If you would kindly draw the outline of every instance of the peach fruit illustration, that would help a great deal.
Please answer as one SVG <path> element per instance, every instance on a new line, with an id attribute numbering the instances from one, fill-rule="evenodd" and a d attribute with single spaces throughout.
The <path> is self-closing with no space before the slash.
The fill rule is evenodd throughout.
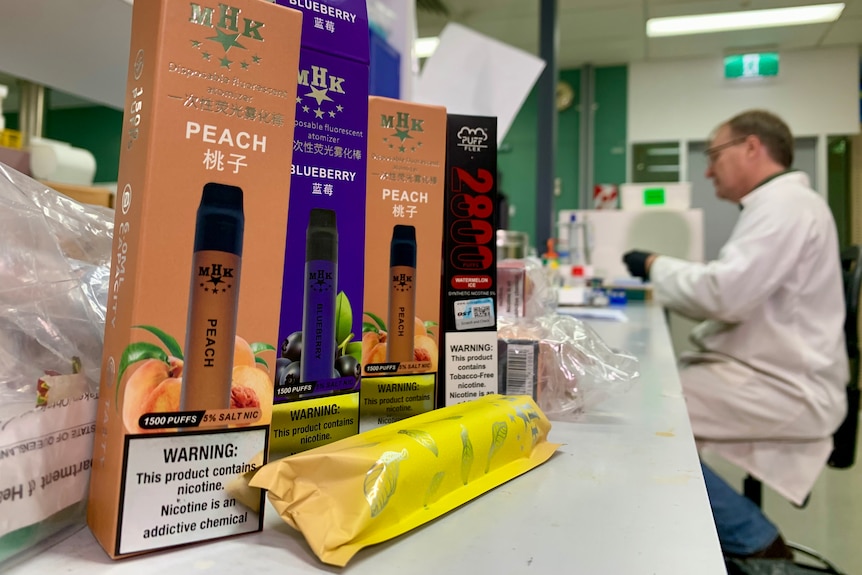
<path id="1" fill-rule="evenodd" d="M 426 371 L 436 371 L 438 364 L 438 349 L 435 339 L 428 332 L 426 325 L 419 317 L 415 317 L 414 330 L 414 362 L 431 362 L 431 367 Z M 362 343 L 362 366 L 386 362 L 387 333 L 383 331 L 368 331 L 363 334 Z"/>
<path id="2" fill-rule="evenodd" d="M 414 356 L 416 361 L 431 361 L 431 371 L 436 371 L 438 363 L 438 349 L 435 341 L 432 337 L 423 334 L 414 336 Z"/>
<path id="3" fill-rule="evenodd" d="M 147 356 L 129 365 L 122 398 L 122 414 L 125 427 L 131 433 L 145 433 L 165 430 L 144 430 L 138 424 L 140 416 L 147 413 L 164 413 L 180 411 L 183 365 L 182 359 L 161 353 Z M 236 336 L 232 377 L 231 407 L 261 407 L 263 422 L 271 418 L 272 385 L 267 369 L 262 365 L 258 367 L 252 345 L 240 336 Z M 140 326 L 157 335 L 169 351 L 182 357 L 182 351 L 174 338 L 150 326 Z"/>
<path id="4" fill-rule="evenodd" d="M 132 433 L 146 433 L 138 424 L 138 420 L 141 415 L 147 412 L 146 408 L 156 404 L 149 396 L 164 382 L 169 379 L 175 379 L 179 382 L 182 372 L 182 361 L 171 357 L 171 365 L 158 359 L 148 359 L 141 362 L 126 381 L 123 399 L 123 419 L 126 429 Z M 179 411 L 179 396 L 177 394 L 176 407 L 172 409 L 161 409 L 158 411 Z"/>
<path id="5" fill-rule="evenodd" d="M 273 386 L 267 373 L 260 369 L 243 365 L 234 366 L 231 390 L 231 408 L 259 407 L 261 411 L 261 421 L 270 421 L 272 413 Z"/>
<path id="6" fill-rule="evenodd" d="M 167 413 L 174 412 L 179 410 L 182 383 L 182 379 L 172 377 L 164 380 L 148 395 L 143 406 L 142 413 Z"/>
<path id="7" fill-rule="evenodd" d="M 237 335 L 234 350 L 234 366 L 247 366 L 254 367 L 256 366 L 255 355 L 251 347 L 247 341 L 241 337 Z"/>

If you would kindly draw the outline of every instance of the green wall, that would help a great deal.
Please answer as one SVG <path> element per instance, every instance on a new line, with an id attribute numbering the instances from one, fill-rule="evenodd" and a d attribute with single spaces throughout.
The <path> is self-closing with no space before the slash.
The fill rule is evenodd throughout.
<path id="1" fill-rule="evenodd" d="M 96 158 L 96 170 L 94 182 L 117 182 L 123 118 L 122 111 L 102 106 L 81 107 L 46 110 L 43 121 L 44 138 L 67 142 L 73 146 L 89 150 Z M 5 113 L 8 129 L 18 129 L 19 123 L 18 113 Z"/>
<path id="2" fill-rule="evenodd" d="M 515 212 L 510 219 L 509 229 L 528 232 L 533 246 L 535 233 L 537 116 L 537 96 L 535 88 L 529 95 L 506 136 L 498 156 L 498 166 L 502 175 L 501 186 Z M 619 184 L 625 181 L 626 159 L 627 67 L 595 68 L 595 98 L 594 169 L 595 183 L 608 183 Z M 554 210 L 577 208 L 579 203 L 578 177 L 580 122 L 580 70 L 574 69 L 560 71 L 560 79 L 570 84 L 576 93 L 573 106 L 558 114 L 556 174 L 561 180 L 561 195 L 554 198 Z"/>

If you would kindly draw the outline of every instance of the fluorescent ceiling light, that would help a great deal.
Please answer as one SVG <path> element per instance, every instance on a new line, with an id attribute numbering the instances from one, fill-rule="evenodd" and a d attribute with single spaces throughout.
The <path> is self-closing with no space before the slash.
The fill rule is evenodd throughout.
<path id="1" fill-rule="evenodd" d="M 417 58 L 426 58 L 432 55 L 437 48 L 440 42 L 439 37 L 426 37 L 416 39 L 414 46 L 415 53 Z"/>
<path id="2" fill-rule="evenodd" d="M 709 33 L 725 31 L 787 26 L 831 22 L 838 18 L 845 7 L 845 3 L 835 3 L 784 8 L 742 11 L 673 17 L 653 18 L 648 20 L 646 27 L 648 37 L 658 37 Z"/>

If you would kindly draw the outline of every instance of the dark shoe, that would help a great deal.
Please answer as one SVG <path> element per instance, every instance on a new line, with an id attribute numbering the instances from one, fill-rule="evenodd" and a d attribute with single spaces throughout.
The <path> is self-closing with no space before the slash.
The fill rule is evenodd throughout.
<path id="1" fill-rule="evenodd" d="M 777 538 L 764 549 L 749 556 L 749 558 L 770 559 L 787 559 L 792 560 L 794 557 L 793 552 L 787 545 L 780 534 L 779 534 Z"/>
<path id="2" fill-rule="evenodd" d="M 726 553 L 725 556 L 729 558 L 740 559 L 787 559 L 791 560 L 794 558 L 793 551 L 787 545 L 780 534 L 768 546 L 761 550 L 752 554 L 746 555 L 741 555 Z"/>
<path id="3" fill-rule="evenodd" d="M 725 559 L 728 575 L 809 575 L 829 573 L 837 573 L 836 571 L 800 565 L 786 559 L 741 558 L 727 557 Z"/>

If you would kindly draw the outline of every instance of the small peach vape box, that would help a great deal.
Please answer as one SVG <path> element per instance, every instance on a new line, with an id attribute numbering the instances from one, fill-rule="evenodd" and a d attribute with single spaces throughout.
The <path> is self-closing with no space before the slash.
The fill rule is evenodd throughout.
<path id="1" fill-rule="evenodd" d="M 443 235 L 446 111 L 443 107 L 421 105 L 380 97 L 369 97 L 368 157 L 365 242 L 365 277 L 362 349 L 362 378 L 360 394 L 360 432 L 434 409 L 438 363 L 441 259 Z"/>
<path id="2" fill-rule="evenodd" d="M 271 414 L 290 173 L 302 13 L 259 0 L 232 0 L 223 3 L 180 0 L 147 0 L 134 3 L 108 305 L 87 521 L 100 544 L 114 558 L 262 529 L 261 500 L 233 487 L 265 461 Z"/>

